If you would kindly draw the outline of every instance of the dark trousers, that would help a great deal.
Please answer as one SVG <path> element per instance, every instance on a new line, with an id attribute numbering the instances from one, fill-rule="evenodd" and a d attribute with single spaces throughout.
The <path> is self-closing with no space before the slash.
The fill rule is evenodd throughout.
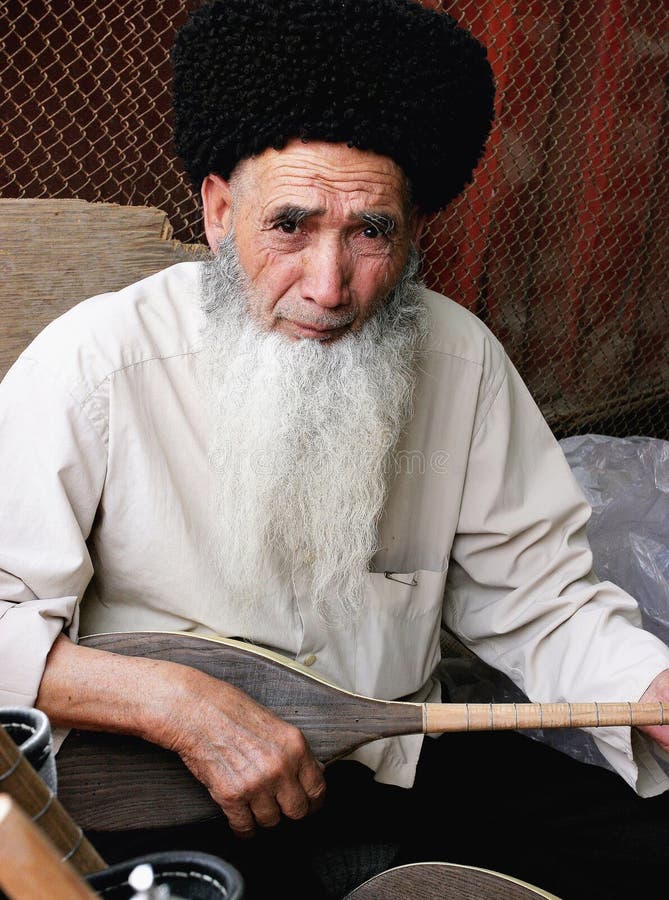
<path id="1" fill-rule="evenodd" d="M 618 776 L 601 767 L 582 763 L 544 744 L 516 732 L 485 732 L 426 738 L 414 789 L 407 790 L 374 782 L 370 772 L 360 764 L 342 761 L 327 767 L 328 794 L 325 806 L 316 814 L 298 822 L 286 821 L 248 841 L 234 839 L 223 820 L 175 829 L 117 834 L 88 833 L 90 840 L 109 864 L 160 850 L 195 849 L 215 854 L 235 866 L 244 878 L 248 900 L 261 900 L 285 894 L 293 899 L 340 898 L 375 872 L 413 861 L 442 861 L 477 866 L 515 877 L 567 900 L 608 900 L 651 897 L 666 878 L 666 854 L 669 847 L 669 793 L 641 800 Z"/>

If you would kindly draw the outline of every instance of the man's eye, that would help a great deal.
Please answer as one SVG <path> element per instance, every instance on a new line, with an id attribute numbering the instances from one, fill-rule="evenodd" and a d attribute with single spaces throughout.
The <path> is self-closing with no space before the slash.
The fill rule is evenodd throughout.
<path id="1" fill-rule="evenodd" d="M 283 220 L 285 221 L 278 222 L 275 226 L 275 228 L 285 234 L 293 234 L 297 231 L 298 227 L 297 222 L 289 220 Z"/>
<path id="2" fill-rule="evenodd" d="M 382 231 L 376 226 L 371 224 L 366 226 L 362 233 L 367 238 L 375 239 L 383 235 Z"/>

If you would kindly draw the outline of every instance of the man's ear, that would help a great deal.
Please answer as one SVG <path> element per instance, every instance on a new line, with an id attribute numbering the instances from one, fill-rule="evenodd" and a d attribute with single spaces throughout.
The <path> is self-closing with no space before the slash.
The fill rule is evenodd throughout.
<path id="1" fill-rule="evenodd" d="M 420 247 L 420 242 L 425 229 L 426 219 L 425 214 L 420 211 L 415 205 L 411 212 L 409 222 L 409 232 L 413 243 L 416 247 Z"/>
<path id="2" fill-rule="evenodd" d="M 205 232 L 208 243 L 213 253 L 217 253 L 219 244 L 230 231 L 232 224 L 232 195 L 229 183 L 218 175 L 208 174 L 202 183 L 201 192 Z"/>

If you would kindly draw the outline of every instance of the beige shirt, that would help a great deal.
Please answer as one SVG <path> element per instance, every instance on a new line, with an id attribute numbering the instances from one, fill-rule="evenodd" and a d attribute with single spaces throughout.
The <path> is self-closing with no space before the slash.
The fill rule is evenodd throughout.
<path id="1" fill-rule="evenodd" d="M 206 418 L 197 374 L 201 319 L 198 298 L 199 263 L 181 263 L 118 292 L 86 300 L 47 327 L 23 353 L 0 387 L 0 704 L 33 704 L 48 650 L 63 627 L 71 636 L 104 631 L 169 630 L 236 636 L 276 648 L 301 662 L 314 657 L 313 669 L 350 691 L 382 698 L 438 696 L 432 673 L 438 661 L 441 623 L 453 629 L 481 658 L 505 672 L 535 701 L 637 700 L 657 673 L 669 666 L 669 648 L 641 628 L 637 603 L 617 586 L 595 580 L 585 529 L 590 510 L 555 439 L 499 343 L 477 317 L 439 294 L 424 292 L 431 317 L 430 340 L 421 362 L 414 416 L 394 455 L 394 474 L 362 612 L 356 622 L 339 628 L 326 627 L 312 609 L 307 589 L 279 594 L 268 584 L 268 601 L 252 632 L 240 633 L 238 604 L 222 588 L 206 546 L 212 530 Z M 651 795 L 669 787 L 669 781 L 638 734 L 632 754 L 630 728 L 600 729 L 592 731 L 605 758 L 640 794 Z M 353 754 L 376 770 L 377 779 L 410 786 L 423 737 L 410 736 L 373 742 Z"/>

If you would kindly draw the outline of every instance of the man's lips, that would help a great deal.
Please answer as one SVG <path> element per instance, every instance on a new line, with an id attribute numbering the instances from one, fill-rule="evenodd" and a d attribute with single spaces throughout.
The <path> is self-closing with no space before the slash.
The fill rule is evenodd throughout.
<path id="1" fill-rule="evenodd" d="M 291 327 L 301 336 L 315 338 L 322 338 L 333 334 L 342 330 L 351 324 L 350 320 L 337 324 L 326 325 L 310 323 L 305 323 L 293 320 L 286 320 Z"/>

